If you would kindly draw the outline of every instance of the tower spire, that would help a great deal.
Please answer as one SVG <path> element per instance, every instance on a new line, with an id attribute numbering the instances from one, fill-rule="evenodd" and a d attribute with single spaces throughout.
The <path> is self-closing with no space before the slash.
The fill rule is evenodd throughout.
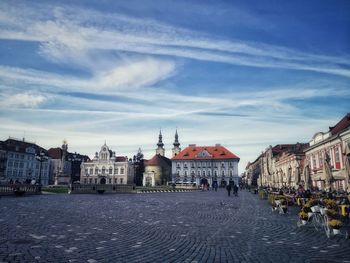
<path id="1" fill-rule="evenodd" d="M 180 145 L 179 141 L 178 140 L 178 133 L 176 128 L 175 138 L 174 143 L 173 142 L 174 147 L 179 147 Z"/>
<path id="2" fill-rule="evenodd" d="M 179 147 L 180 145 L 178 138 L 178 135 L 177 128 L 175 134 L 175 139 L 173 144 L 174 146 L 174 148 L 172 150 L 173 157 L 174 157 L 181 152 L 181 148 Z"/>
<path id="3" fill-rule="evenodd" d="M 158 154 L 162 156 L 165 156 L 165 153 L 164 144 L 162 140 L 162 136 L 161 129 L 160 129 L 158 142 L 157 145 L 158 146 L 156 150 L 156 154 Z"/>
<path id="4" fill-rule="evenodd" d="M 160 128 L 159 139 L 157 145 L 159 147 L 163 147 L 164 145 L 162 141 L 162 135 L 161 130 Z"/>

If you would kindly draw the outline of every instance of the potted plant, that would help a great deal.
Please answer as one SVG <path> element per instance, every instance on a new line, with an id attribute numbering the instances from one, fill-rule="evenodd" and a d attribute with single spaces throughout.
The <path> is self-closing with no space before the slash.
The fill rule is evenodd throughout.
<path id="1" fill-rule="evenodd" d="M 333 230 L 333 233 L 336 235 L 340 233 L 341 221 L 336 219 L 333 219 L 328 222 L 329 228 L 330 226 Z"/>
<path id="2" fill-rule="evenodd" d="M 332 219 L 337 218 L 335 217 L 339 214 L 335 211 L 337 210 L 331 209 L 327 209 L 326 212 L 327 216 Z"/>
<path id="3" fill-rule="evenodd" d="M 308 218 L 308 214 L 306 212 L 302 211 L 299 213 L 299 217 L 303 225 L 305 225 L 307 222 Z"/>

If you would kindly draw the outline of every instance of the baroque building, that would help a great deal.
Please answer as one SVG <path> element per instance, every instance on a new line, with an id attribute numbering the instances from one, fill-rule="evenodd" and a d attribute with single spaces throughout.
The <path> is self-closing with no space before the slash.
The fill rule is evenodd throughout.
<path id="1" fill-rule="evenodd" d="M 350 113 L 348 113 L 334 126 L 329 128 L 328 132 L 317 132 L 310 141 L 310 147 L 305 150 L 306 160 L 306 168 L 308 173 L 310 173 L 313 186 L 318 188 L 321 190 L 350 190 L 350 182 L 349 160 L 350 154 L 349 150 L 350 140 Z"/>
<path id="2" fill-rule="evenodd" d="M 239 179 L 238 174 L 238 163 L 240 159 L 237 155 L 234 154 L 224 147 L 218 144 L 214 146 L 197 146 L 191 143 L 188 147 L 181 151 L 171 159 L 172 163 L 172 181 L 176 183 L 189 183 L 198 185 L 205 184 L 213 185 L 214 182 L 220 186 L 224 186 L 231 182 L 238 184 Z"/>
<path id="3" fill-rule="evenodd" d="M 115 152 L 111 151 L 105 143 L 101 148 L 99 152 L 96 152 L 94 157 L 92 160 L 81 163 L 81 171 L 80 182 L 84 184 L 132 184 L 134 180 L 133 179 L 133 169 L 131 164 L 126 156 L 116 156 Z"/>
<path id="4" fill-rule="evenodd" d="M 165 151 L 163 147 L 164 147 L 162 140 L 161 132 L 160 131 L 159 138 L 157 145 L 159 147 L 156 149 L 156 153 L 151 159 L 144 162 L 145 167 L 145 171 L 143 174 L 143 186 L 150 186 L 167 185 L 171 178 L 171 160 L 164 156 Z M 174 147 L 172 150 L 173 156 L 179 153 L 181 149 L 179 148 L 180 144 L 178 140 L 178 134 L 176 129 Z"/>
<path id="5" fill-rule="evenodd" d="M 35 181 L 44 185 L 49 185 L 49 175 L 50 159 L 47 155 L 47 151 L 43 148 L 32 142 L 25 141 L 25 139 L 20 140 L 13 138 L 9 138 L 1 143 L 1 163 L 2 176 L 1 180 L 7 182 L 12 181 L 25 182 L 29 182 L 34 179 Z M 37 158 L 40 154 L 46 158 L 41 161 Z"/>
<path id="6" fill-rule="evenodd" d="M 297 188 L 300 183 L 304 184 L 302 176 L 304 159 L 305 159 L 304 149 L 309 146 L 308 144 L 302 143 L 298 143 L 294 144 L 280 144 L 273 147 L 269 146 L 260 156 L 260 174 L 258 180 L 258 186 L 266 186 L 279 188 L 286 187 Z"/>

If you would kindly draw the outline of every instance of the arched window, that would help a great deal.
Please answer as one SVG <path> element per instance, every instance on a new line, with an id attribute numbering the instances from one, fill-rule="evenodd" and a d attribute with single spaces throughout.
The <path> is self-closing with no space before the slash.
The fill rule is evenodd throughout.
<path id="1" fill-rule="evenodd" d="M 109 169 L 109 174 L 112 174 L 113 170 L 113 168 L 111 166 Z"/>
<path id="2" fill-rule="evenodd" d="M 199 177 L 200 175 L 200 171 L 199 170 L 197 174 L 198 174 Z"/>
<path id="3" fill-rule="evenodd" d="M 215 169 L 214 174 L 214 176 L 217 176 L 217 171 Z"/>
<path id="4" fill-rule="evenodd" d="M 205 171 L 204 172 L 203 170 L 202 175 L 205 176 Z"/>
<path id="5" fill-rule="evenodd" d="M 105 169 L 106 171 L 105 167 L 102 167 L 102 174 L 105 174 Z"/>
<path id="6" fill-rule="evenodd" d="M 210 176 L 210 171 L 208 171 L 208 176 Z"/>

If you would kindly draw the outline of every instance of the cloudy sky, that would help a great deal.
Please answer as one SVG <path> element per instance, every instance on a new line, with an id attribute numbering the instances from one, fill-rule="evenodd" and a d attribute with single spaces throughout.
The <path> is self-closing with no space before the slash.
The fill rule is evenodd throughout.
<path id="1" fill-rule="evenodd" d="M 178 129 L 181 146 L 185 147 L 190 143 L 205 145 L 220 143 L 241 157 L 240 174 L 248 161 L 255 159 L 260 152 L 270 145 L 285 143 L 308 142 L 316 131 L 326 131 L 350 110 L 350 1 L 319 0 L 275 1 L 227 1 L 151 0 L 39 1 L 0 1 L 0 139 L 5 140 L 9 136 L 27 139 L 47 148 L 60 146 L 64 138 L 68 140 L 70 150 L 93 156 L 105 141 L 119 155 L 133 156 L 141 146 L 146 158 L 150 158 L 154 152 L 161 127 L 167 154 L 170 158 L 175 129 Z"/>

